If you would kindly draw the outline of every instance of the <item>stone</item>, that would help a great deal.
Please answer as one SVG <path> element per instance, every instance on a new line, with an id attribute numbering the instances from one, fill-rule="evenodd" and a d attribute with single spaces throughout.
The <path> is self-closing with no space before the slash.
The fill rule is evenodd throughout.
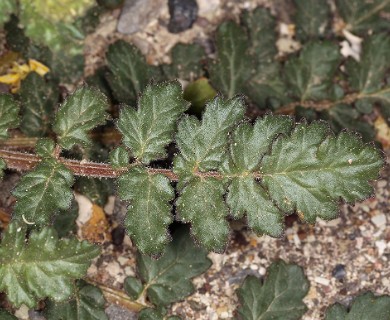
<path id="1" fill-rule="evenodd" d="M 137 313 L 131 312 L 130 310 L 126 309 L 114 304 L 111 304 L 108 308 L 104 309 L 107 315 L 110 320 L 135 320 L 138 318 Z"/>
<path id="2" fill-rule="evenodd" d="M 117 27 L 118 32 L 125 34 L 133 34 L 146 28 L 152 21 L 157 19 L 162 9 L 166 4 L 166 0 L 126 0 L 123 6 L 119 19 Z"/>
<path id="3" fill-rule="evenodd" d="M 381 214 L 377 215 L 371 218 L 371 220 L 375 225 L 375 226 L 379 228 L 384 227 L 385 227 L 386 223 L 386 216 L 384 214 Z"/>
<path id="4" fill-rule="evenodd" d="M 337 264 L 333 270 L 332 271 L 332 276 L 338 280 L 340 281 L 344 280 L 344 279 L 346 275 L 345 265 L 341 264 Z"/>
<path id="5" fill-rule="evenodd" d="M 191 28 L 193 24 L 197 18 L 198 10 L 198 6 L 196 0 L 168 0 L 168 4 L 170 16 L 170 20 L 168 26 L 168 31 L 172 33 L 179 33 Z"/>

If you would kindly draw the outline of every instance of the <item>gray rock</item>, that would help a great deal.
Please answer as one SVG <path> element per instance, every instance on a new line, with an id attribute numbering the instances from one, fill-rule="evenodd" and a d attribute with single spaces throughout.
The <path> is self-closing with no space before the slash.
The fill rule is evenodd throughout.
<path id="1" fill-rule="evenodd" d="M 129 310 L 121 307 L 113 304 L 106 308 L 105 311 L 107 315 L 110 320 L 136 320 L 137 318 L 137 313 L 132 312 Z"/>
<path id="2" fill-rule="evenodd" d="M 117 28 L 118 32 L 125 34 L 132 34 L 137 32 L 147 27 L 147 26 L 153 19 L 157 19 L 160 12 L 163 7 L 167 5 L 166 0 L 125 0 L 125 2 L 119 19 Z"/>
<path id="3" fill-rule="evenodd" d="M 196 0 L 169 0 L 168 3 L 169 8 L 170 18 L 168 29 L 171 33 L 179 33 L 188 29 L 190 29 L 197 18 L 198 10 L 198 6 Z"/>

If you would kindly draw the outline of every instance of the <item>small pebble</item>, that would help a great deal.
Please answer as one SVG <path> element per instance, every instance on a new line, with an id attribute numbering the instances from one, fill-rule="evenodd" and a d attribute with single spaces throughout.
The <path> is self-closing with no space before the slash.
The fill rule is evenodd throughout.
<path id="1" fill-rule="evenodd" d="M 320 284 L 327 286 L 331 283 L 330 282 L 328 279 L 321 277 L 315 277 L 314 281 Z"/>
<path id="2" fill-rule="evenodd" d="M 123 227 L 119 226 L 115 228 L 111 231 L 112 241 L 115 246 L 119 246 L 122 245 L 124 238 L 125 235 L 125 231 Z"/>
<path id="3" fill-rule="evenodd" d="M 337 264 L 333 270 L 332 271 L 332 276 L 338 280 L 341 281 L 345 278 L 346 274 L 345 265 L 341 264 Z"/>
<path id="4" fill-rule="evenodd" d="M 384 227 L 386 224 L 386 216 L 384 214 L 381 214 L 377 215 L 371 218 L 371 220 L 375 225 L 376 227 L 381 228 L 379 227 Z"/>
<path id="5" fill-rule="evenodd" d="M 168 28 L 169 32 L 174 33 L 179 33 L 186 30 L 191 28 L 193 24 L 197 17 L 198 11 L 198 6 L 196 0 L 169 0 L 168 2 L 170 17 Z"/>

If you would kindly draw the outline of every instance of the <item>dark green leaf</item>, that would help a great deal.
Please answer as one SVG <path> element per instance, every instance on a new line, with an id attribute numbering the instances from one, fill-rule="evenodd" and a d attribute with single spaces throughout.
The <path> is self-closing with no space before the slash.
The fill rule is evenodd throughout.
<path id="1" fill-rule="evenodd" d="M 93 178 L 85 177 L 77 177 L 74 187 L 75 190 L 85 196 L 89 199 L 94 203 L 102 207 L 107 203 L 108 197 L 112 192 L 112 185 L 110 180 L 106 179 Z"/>
<path id="2" fill-rule="evenodd" d="M 191 223 L 191 232 L 197 241 L 209 251 L 223 252 L 227 243 L 229 232 L 229 225 L 226 219 L 229 213 L 223 198 L 225 191 L 223 181 L 211 178 L 204 179 L 198 178 L 194 178 L 185 186 L 176 202 L 177 212 L 177 220 L 187 223 Z"/>
<path id="3" fill-rule="evenodd" d="M 368 292 L 357 297 L 353 302 L 349 310 L 345 307 L 339 304 L 335 304 L 327 310 L 325 320 L 354 320 L 358 319 L 363 320 L 369 320 L 373 319 L 378 320 L 386 320 L 390 319 L 390 296 L 382 295 L 384 296 L 374 296 L 374 293 Z"/>
<path id="4" fill-rule="evenodd" d="M 277 135 L 282 133 L 286 134 L 289 133 L 292 127 L 292 118 L 281 116 L 265 116 L 264 118 L 257 120 L 254 126 L 247 124 L 242 124 L 234 131 L 230 149 L 222 168 L 223 173 L 228 176 L 232 176 L 226 200 L 235 218 L 240 218 L 246 213 L 249 226 L 258 234 L 266 233 L 272 236 L 280 236 L 283 231 L 283 215 L 277 207 L 275 207 L 265 190 L 256 182 L 253 176 L 253 172 L 259 169 L 261 158 L 268 152 L 273 141 Z"/>
<path id="5" fill-rule="evenodd" d="M 168 225 L 173 221 L 170 202 L 174 199 L 174 191 L 170 184 L 169 179 L 162 175 L 149 173 L 145 168 L 135 167 L 122 176 L 118 179 L 118 193 L 122 200 L 131 200 L 125 222 L 126 230 L 142 253 L 151 254 L 158 254 L 162 252 L 169 239 L 167 229 Z"/>
<path id="6" fill-rule="evenodd" d="M 149 81 L 157 71 L 151 66 L 147 64 L 144 57 L 138 48 L 122 40 L 120 40 L 109 46 L 106 58 L 111 73 L 107 75 L 107 79 L 113 92 L 113 94 L 117 101 L 129 104 L 132 104 L 136 99 L 139 93 L 144 90 Z"/>
<path id="7" fill-rule="evenodd" d="M 136 300 L 140 295 L 142 291 L 143 287 L 143 286 L 141 282 L 138 278 L 132 277 L 130 277 L 130 276 L 126 278 L 124 282 L 124 289 L 127 294 L 133 299 Z"/>
<path id="8" fill-rule="evenodd" d="M 244 112 L 244 104 L 241 97 L 225 100 L 218 96 L 207 104 L 201 122 L 194 117 L 186 117 L 179 123 L 178 132 L 176 136 L 176 143 L 181 153 L 174 159 L 174 171 L 179 174 L 181 179 L 185 177 L 192 177 L 196 171 L 206 171 L 218 169 L 222 159 L 228 140 L 228 134 L 239 121 L 243 118 Z"/>
<path id="9" fill-rule="evenodd" d="M 281 136 L 274 142 L 271 153 L 263 158 L 261 169 L 264 184 L 268 190 L 271 197 L 283 211 L 290 212 L 296 210 L 303 220 L 314 223 L 317 217 L 324 219 L 331 219 L 337 216 L 339 199 L 351 202 L 364 199 L 372 193 L 372 188 L 369 181 L 377 178 L 379 171 L 383 164 L 382 155 L 371 145 L 365 145 L 355 134 L 343 132 L 336 136 L 329 135 L 329 128 L 324 124 L 317 121 L 309 125 L 303 124 L 297 125 L 290 136 Z"/>
<path id="10" fill-rule="evenodd" d="M 382 29 L 389 29 L 389 21 L 385 19 L 380 19 L 380 14 L 384 14 L 390 12 L 390 0 L 373 0 L 369 1 L 363 0 L 336 0 L 336 5 L 341 16 L 346 23 L 346 29 L 350 30 L 354 32 L 361 32 L 359 33 L 367 32 L 371 29 L 376 31 Z"/>
<path id="11" fill-rule="evenodd" d="M 329 24 L 331 16 L 330 13 L 330 7 L 326 1 L 310 0 L 296 0 L 294 1 L 296 8 L 295 23 L 297 27 L 297 35 L 299 39 L 304 40 L 317 38 L 322 37 L 326 34 L 329 28 Z"/>
<path id="12" fill-rule="evenodd" d="M 241 305 L 238 309 L 239 318 L 245 320 L 255 320 L 262 319 L 267 320 L 276 319 L 291 320 L 300 319 L 307 309 L 302 300 L 308 292 L 309 288 L 309 283 L 303 272 L 302 268 L 296 265 L 290 265 L 281 260 L 272 264 L 268 269 L 266 278 L 263 284 L 258 278 L 249 275 L 237 292 Z"/>
<path id="13" fill-rule="evenodd" d="M 290 59 L 286 62 L 284 72 L 292 97 L 299 99 L 300 101 L 311 100 L 316 100 L 327 99 L 329 96 L 329 91 L 333 83 L 332 80 L 341 58 L 338 46 L 335 44 L 328 42 L 311 42 L 304 47 L 300 53 L 299 57 L 295 57 Z"/>
<path id="14" fill-rule="evenodd" d="M 8 136 L 7 129 L 16 127 L 19 123 L 19 119 L 18 115 L 19 111 L 19 105 L 14 99 L 12 95 L 8 94 L 0 94 L 0 139 L 6 139 Z"/>
<path id="15" fill-rule="evenodd" d="M 33 72 L 28 75 L 26 79 L 22 81 L 20 92 L 22 117 L 21 121 L 20 128 L 26 135 L 39 137 L 47 134 L 50 130 L 53 122 L 55 109 L 58 102 L 59 95 L 58 86 L 55 82 L 46 82 L 41 76 L 34 72 Z"/>
<path id="16" fill-rule="evenodd" d="M 12 315 L 8 312 L 6 310 L 0 309 L 0 319 L 3 320 L 19 320 L 14 316 Z"/>
<path id="17" fill-rule="evenodd" d="M 36 306 L 39 300 L 48 297 L 58 302 L 67 300 L 74 292 L 74 280 L 84 276 L 93 258 L 99 255 L 99 248 L 86 242 L 80 242 L 75 239 L 59 239 L 54 229 L 45 228 L 40 231 L 32 231 L 27 244 L 25 241 L 26 227 L 13 222 L 8 226 L 7 230 L 3 235 L 0 247 L 0 290 L 5 292 L 9 301 L 17 308 L 23 304 L 31 308 Z"/>
<path id="18" fill-rule="evenodd" d="M 365 121 L 361 119 L 360 120 L 361 114 L 350 105 L 341 104 L 334 107 L 330 108 L 328 112 L 330 117 L 330 123 L 331 127 L 335 132 L 339 132 L 347 128 L 348 129 L 361 133 L 364 141 L 372 141 L 375 137 L 375 131 L 374 127 Z"/>
<path id="19" fill-rule="evenodd" d="M 137 263 L 137 269 L 141 279 L 147 288 L 147 295 L 150 301 L 157 306 L 169 304 L 183 299 L 194 292 L 194 287 L 190 280 L 204 272 L 211 266 L 211 262 L 207 257 L 207 252 L 203 249 L 196 247 L 188 234 L 188 229 L 180 228 L 173 236 L 174 240 L 167 246 L 162 257 L 157 260 L 145 255 L 138 254 Z"/>
<path id="20" fill-rule="evenodd" d="M 14 209 L 14 217 L 20 220 L 22 219 L 36 225 L 44 225 L 50 222 L 52 215 L 59 209 L 67 209 L 70 205 L 73 195 L 71 189 L 74 180 L 72 172 L 62 164 L 54 159 L 48 158 L 37 165 L 34 169 L 23 176 L 17 186 L 13 191 L 13 195 L 18 199 Z"/>
<path id="21" fill-rule="evenodd" d="M 90 285 L 83 281 L 79 281 L 76 288 L 74 297 L 70 301 L 62 302 L 58 302 L 48 301 L 45 313 L 47 320 L 108 320 L 108 318 L 104 311 L 105 301 L 101 290 L 97 287 Z"/>
<path id="22" fill-rule="evenodd" d="M 249 35 L 250 44 L 249 53 L 257 64 L 267 64 L 273 61 L 273 59 L 277 53 L 276 42 L 277 38 L 276 33 L 276 24 L 275 20 L 271 15 L 269 10 L 261 7 L 260 7 L 251 12 L 245 12 L 243 16 L 243 23 L 245 26 Z M 245 38 L 245 32 L 240 35 Z"/>
<path id="23" fill-rule="evenodd" d="M 244 29 L 233 22 L 223 22 L 218 28 L 216 37 L 217 59 L 210 67 L 210 76 L 211 82 L 216 89 L 219 90 L 229 98 L 231 98 L 238 93 L 241 93 L 245 82 L 251 77 L 251 68 L 250 59 L 248 54 L 249 46 L 249 41 Z"/>
<path id="24" fill-rule="evenodd" d="M 154 309 L 150 308 L 146 308 L 142 310 L 141 310 L 139 314 L 138 315 L 138 320 L 163 320 L 165 319 L 164 315 L 165 317 L 166 312 L 162 312 L 159 310 Z"/>
<path id="25" fill-rule="evenodd" d="M 111 151 L 109 155 L 109 157 L 110 163 L 112 167 L 117 169 L 119 168 L 126 167 L 129 163 L 129 155 L 127 151 L 124 147 L 119 146 Z"/>
<path id="26" fill-rule="evenodd" d="M 387 33 L 373 35 L 364 41 L 362 51 L 360 63 L 353 60 L 347 61 L 346 70 L 349 76 L 349 80 L 352 87 L 354 89 L 364 96 L 378 91 L 382 88 L 385 74 L 390 69 L 390 37 Z"/>
<path id="27" fill-rule="evenodd" d="M 70 233 L 74 233 L 76 230 L 76 220 L 78 216 L 79 207 L 77 202 L 74 199 L 69 209 L 64 210 L 60 210 L 59 213 L 54 216 L 53 226 L 56 231 L 57 231 L 58 235 L 60 238 L 68 236 Z"/>
<path id="28" fill-rule="evenodd" d="M 172 59 L 172 63 L 168 65 L 163 65 L 163 70 L 165 74 L 168 79 L 174 79 L 179 78 L 179 79 L 192 81 L 200 77 L 203 73 L 201 61 L 205 59 L 205 54 L 204 50 L 200 45 L 196 44 L 185 44 L 179 43 L 174 46 L 171 52 Z"/>
<path id="29" fill-rule="evenodd" d="M 146 164 L 153 160 L 164 158 L 166 154 L 165 147 L 172 142 L 177 120 L 188 107 L 188 103 L 183 99 L 181 85 L 175 81 L 152 85 L 147 86 L 140 98 L 138 104 L 138 110 L 128 106 L 124 107 L 121 111 L 117 125 L 119 130 L 123 135 L 123 143 L 130 148 L 133 155 L 140 161 Z"/>
<path id="30" fill-rule="evenodd" d="M 40 157 L 45 158 L 49 158 L 53 157 L 55 148 L 55 144 L 53 140 L 49 138 L 43 138 L 39 139 L 35 147 L 35 151 Z"/>
<path id="31" fill-rule="evenodd" d="M 65 100 L 56 115 L 54 126 L 54 131 L 57 133 L 60 145 L 65 149 L 69 149 L 76 144 L 87 146 L 91 144 L 89 137 L 87 136 L 87 132 L 98 125 L 103 124 L 107 117 L 105 110 L 108 106 L 106 97 L 99 91 L 95 89 L 84 87 L 78 89 Z"/>

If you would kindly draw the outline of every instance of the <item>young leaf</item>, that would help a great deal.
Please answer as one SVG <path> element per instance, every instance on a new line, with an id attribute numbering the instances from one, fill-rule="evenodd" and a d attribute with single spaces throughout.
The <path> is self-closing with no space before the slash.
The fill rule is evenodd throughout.
<path id="1" fill-rule="evenodd" d="M 58 84 L 51 82 L 47 82 L 40 76 L 36 73 L 32 72 L 22 82 L 20 92 L 22 109 L 22 116 L 20 128 L 26 135 L 31 136 L 37 136 L 37 137 L 46 135 L 50 131 L 53 121 L 55 108 L 58 102 L 59 95 Z"/>
<path id="2" fill-rule="evenodd" d="M 272 264 L 268 269 L 266 278 L 263 283 L 257 278 L 253 276 L 248 276 L 237 292 L 241 305 L 238 309 L 239 319 L 245 320 L 268 319 L 298 320 L 306 312 L 307 308 L 302 300 L 308 292 L 309 288 L 309 283 L 303 272 L 302 268 L 296 265 L 290 265 L 281 260 Z"/>
<path id="3" fill-rule="evenodd" d="M 175 45 L 171 51 L 172 63 L 168 65 L 163 65 L 163 70 L 167 78 L 170 79 L 178 78 L 184 80 L 193 80 L 201 77 L 203 73 L 201 61 L 205 59 L 205 54 L 204 50 L 200 45 L 196 44 L 186 44 L 180 43 Z"/>
<path id="4" fill-rule="evenodd" d="M 47 227 L 39 231 L 32 230 L 27 244 L 25 241 L 26 227 L 14 222 L 9 225 L 7 230 L 3 235 L 0 247 L 0 290 L 5 292 L 9 301 L 16 307 L 26 304 L 30 309 L 36 306 L 39 300 L 48 297 L 57 302 L 64 301 L 74 293 L 74 279 L 80 278 L 84 276 L 92 259 L 99 255 L 99 248 L 86 242 L 80 242 L 75 239 L 58 239 L 57 233 L 52 229 Z"/>
<path id="5" fill-rule="evenodd" d="M 310 100 L 316 100 L 327 99 L 329 96 L 329 90 L 332 84 L 333 77 L 340 61 L 341 56 L 340 55 L 338 45 L 328 42 L 311 42 L 304 47 L 298 57 L 292 58 L 287 61 L 284 69 L 285 77 L 290 89 L 290 95 L 295 98 L 297 98 L 301 101 Z"/>
<path id="6" fill-rule="evenodd" d="M 138 254 L 137 261 L 137 267 L 138 273 L 144 285 L 148 299 L 154 304 L 158 306 L 166 305 L 183 299 L 194 292 L 194 287 L 190 280 L 206 271 L 211 266 L 211 262 L 207 257 L 207 252 L 203 249 L 195 246 L 189 236 L 187 228 L 180 228 L 173 236 L 174 240 L 167 246 L 162 257 L 157 260 L 145 255 Z"/>
<path id="7" fill-rule="evenodd" d="M 359 32 L 361 33 L 366 32 L 370 29 L 374 31 L 382 29 L 389 29 L 389 22 L 385 19 L 380 19 L 379 14 L 381 13 L 390 12 L 390 2 L 387 0 L 374 0 L 370 1 L 358 0 L 336 0 L 336 5 L 341 16 L 346 23 L 346 28 L 354 32 Z"/>
<path id="8" fill-rule="evenodd" d="M 67 209 L 70 205 L 73 194 L 70 188 L 73 184 L 73 173 L 62 164 L 54 159 L 47 158 L 39 164 L 31 171 L 24 175 L 12 193 L 18 199 L 14 209 L 14 217 L 20 220 L 22 219 L 36 225 L 44 225 L 50 222 L 52 215 L 59 209 Z"/>
<path id="9" fill-rule="evenodd" d="M 337 136 L 330 136 L 328 128 L 324 123 L 314 122 L 310 125 L 298 124 L 293 131 L 290 136 L 281 136 L 274 142 L 271 153 L 263 158 L 261 169 L 264 184 L 268 190 L 271 197 L 283 211 L 290 212 L 296 210 L 303 220 L 314 224 L 317 216 L 323 219 L 330 219 L 337 216 L 339 199 L 343 199 L 348 202 L 364 199 L 371 194 L 372 188 L 367 181 L 376 179 L 379 171 L 383 164 L 383 160 L 379 151 L 371 145 L 366 145 L 355 135 L 344 131 Z"/>
<path id="10" fill-rule="evenodd" d="M 48 138 L 40 138 L 36 144 L 35 149 L 36 154 L 43 158 L 52 158 L 55 150 L 55 143 L 52 139 Z"/>
<path id="11" fill-rule="evenodd" d="M 150 80 L 157 71 L 151 66 L 147 64 L 144 57 L 138 48 L 122 40 L 119 40 L 109 46 L 106 56 L 108 66 L 111 72 L 107 75 L 107 79 L 113 92 L 115 99 L 119 102 L 130 104 L 134 102 L 140 92 L 144 90 Z"/>
<path id="12" fill-rule="evenodd" d="M 326 1 L 308 0 L 296 0 L 294 1 L 296 8 L 295 22 L 297 27 L 297 35 L 300 39 L 304 40 L 323 37 L 326 33 L 329 28 L 330 12 L 330 7 Z"/>
<path id="13" fill-rule="evenodd" d="M 245 33 L 245 30 L 233 22 L 223 22 L 218 28 L 216 37 L 217 55 L 217 61 L 210 66 L 210 76 L 211 82 L 215 87 L 216 89 L 221 91 L 229 98 L 231 98 L 238 93 L 241 92 L 244 84 L 251 76 L 251 68 L 249 56 L 248 54 L 249 44 L 248 38 Z"/>
<path id="14" fill-rule="evenodd" d="M 151 161 L 165 157 L 166 153 L 165 148 L 172 140 L 178 118 L 188 108 L 188 104 L 182 97 L 182 90 L 180 84 L 175 81 L 173 82 L 168 82 L 155 85 L 150 85 L 145 89 L 138 102 L 138 110 L 128 106 L 124 107 L 121 111 L 117 125 L 119 130 L 123 135 L 123 143 L 131 149 L 133 156 L 143 163 L 147 164 Z"/>
<path id="15" fill-rule="evenodd" d="M 232 129 L 244 117 L 244 105 L 242 97 L 236 97 L 225 101 L 222 97 L 217 97 L 207 104 L 201 123 L 194 117 L 186 117 L 179 123 L 178 132 L 176 136 L 176 143 L 181 153 L 174 159 L 174 171 L 182 177 L 194 175 L 195 171 L 210 171 L 218 168 L 221 162 L 228 140 L 228 134 Z"/>
<path id="16" fill-rule="evenodd" d="M 73 145 L 78 144 L 85 146 L 89 146 L 91 143 L 89 137 L 87 136 L 87 132 L 96 126 L 104 123 L 107 117 L 105 110 L 108 106 L 107 98 L 99 91 L 92 88 L 83 87 L 78 89 L 68 97 L 57 112 L 54 124 L 54 130 L 58 136 L 59 143 L 63 148 L 68 149 L 72 148 Z"/>
<path id="17" fill-rule="evenodd" d="M 348 309 L 340 304 L 335 304 L 329 308 L 326 312 L 325 320 L 347 320 L 364 319 L 387 320 L 390 318 L 390 296 L 375 296 L 370 291 L 359 296 L 353 301 L 352 306 Z"/>
<path id="18" fill-rule="evenodd" d="M 125 279 L 124 284 L 124 289 L 127 294 L 130 297 L 135 300 L 138 299 L 138 298 L 142 292 L 143 288 L 142 282 L 137 278 L 135 277 L 129 276 Z"/>
<path id="19" fill-rule="evenodd" d="M 210 251 L 223 252 L 227 243 L 229 232 L 229 225 L 226 220 L 229 212 L 223 198 L 225 191 L 223 181 L 211 178 L 204 179 L 194 178 L 184 188 L 176 202 L 177 212 L 177 220 L 187 223 L 191 223 L 191 232 L 197 241 L 204 247 Z"/>
<path id="20" fill-rule="evenodd" d="M 75 291 L 74 297 L 70 301 L 62 302 L 57 302 L 49 301 L 45 310 L 45 315 L 47 320 L 108 320 L 108 318 L 104 311 L 105 301 L 101 290 L 97 287 L 90 285 L 83 281 L 78 281 Z"/>
<path id="21" fill-rule="evenodd" d="M 155 175 L 149 174 L 145 168 L 136 167 L 130 170 L 118 179 L 118 192 L 121 199 L 131 201 L 125 221 L 126 230 L 142 253 L 151 254 L 158 254 L 162 252 L 169 239 L 167 229 L 168 225 L 173 221 L 170 202 L 174 199 L 174 191 L 170 184 L 169 179 L 162 175 Z"/>
<path id="22" fill-rule="evenodd" d="M 19 111 L 19 105 L 14 99 L 12 95 L 8 94 L 0 94 L 0 139 L 6 139 L 8 136 L 7 129 L 16 127 L 19 123 L 19 119 L 18 115 Z"/>

